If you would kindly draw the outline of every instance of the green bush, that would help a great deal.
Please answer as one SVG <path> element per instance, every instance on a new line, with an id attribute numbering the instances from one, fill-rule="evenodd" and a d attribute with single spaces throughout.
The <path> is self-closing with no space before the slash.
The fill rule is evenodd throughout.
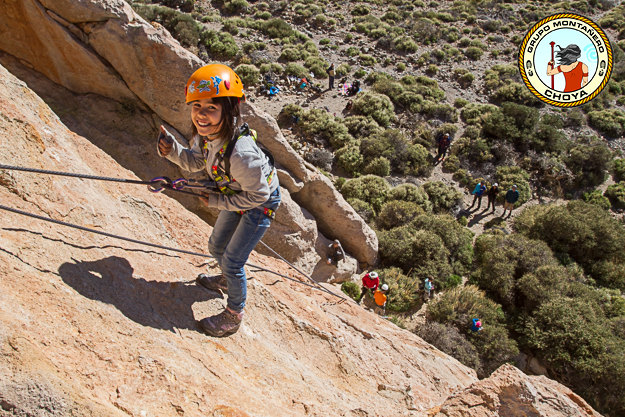
<path id="1" fill-rule="evenodd" d="M 155 21 L 163 25 L 172 35 L 176 39 L 185 47 L 196 46 L 198 42 L 202 28 L 200 24 L 189 14 L 175 10 L 169 7 L 146 4 L 134 4 L 133 7 L 146 21 Z"/>
<path id="2" fill-rule="evenodd" d="M 470 59 L 474 61 L 475 61 L 479 60 L 482 56 L 483 54 L 483 50 L 478 47 L 472 46 L 467 48 L 464 52 L 465 56 Z"/>
<path id="3" fill-rule="evenodd" d="M 449 186 L 440 181 L 434 181 L 432 182 L 426 182 L 423 186 L 424 191 L 428 194 L 429 199 L 432 203 L 434 212 L 443 212 L 448 211 L 459 204 L 463 195 L 452 186 Z"/>
<path id="4" fill-rule="evenodd" d="M 364 16 L 369 14 L 370 12 L 370 8 L 365 5 L 359 4 L 361 5 L 357 5 L 351 10 L 351 14 L 354 16 Z"/>
<path id="5" fill-rule="evenodd" d="M 303 60 L 309 57 L 309 53 L 301 48 L 295 47 L 285 47 L 282 51 L 278 59 L 285 62 L 293 62 Z"/>
<path id="6" fill-rule="evenodd" d="M 260 70 L 255 66 L 246 64 L 242 64 L 235 68 L 236 74 L 240 77 L 243 84 L 246 87 L 258 84 L 260 80 Z"/>
<path id="7" fill-rule="evenodd" d="M 392 188 L 389 192 L 388 197 L 389 200 L 395 200 L 413 202 L 420 206 L 425 212 L 432 212 L 432 205 L 427 194 L 424 189 L 409 183 L 405 183 Z"/>
<path id="8" fill-rule="evenodd" d="M 614 159 L 613 162 L 612 173 L 613 171 L 614 180 L 618 182 L 621 181 L 625 181 L 625 159 Z"/>
<path id="9" fill-rule="evenodd" d="M 216 58 L 229 60 L 236 56 L 239 51 L 236 43 L 233 37 L 230 33 L 210 30 L 203 30 L 200 35 L 200 43 L 205 46 L 210 54 Z"/>
<path id="10" fill-rule="evenodd" d="M 288 38 L 294 35 L 294 31 L 289 23 L 279 18 L 275 18 L 262 22 L 260 27 L 262 32 L 268 37 L 273 39 L 284 38 Z"/>
<path id="11" fill-rule="evenodd" d="M 359 285 L 354 282 L 350 281 L 346 281 L 341 284 L 341 289 L 343 293 L 344 293 L 354 300 L 358 300 L 360 296 L 361 292 L 361 289 Z"/>
<path id="12" fill-rule="evenodd" d="M 437 235 L 423 230 L 418 230 L 410 226 L 402 226 L 388 230 L 382 230 L 378 232 L 379 254 L 383 265 L 400 267 L 404 272 L 413 271 L 418 276 L 445 277 L 453 272 L 447 260 L 450 252 L 445 248 L 443 240 Z"/>
<path id="13" fill-rule="evenodd" d="M 370 117 L 360 116 L 350 116 L 344 119 L 344 123 L 348 130 L 350 134 L 356 138 L 364 138 L 380 134 L 384 132 L 384 129 L 379 126 L 377 122 Z"/>
<path id="14" fill-rule="evenodd" d="M 390 188 L 389 184 L 383 178 L 372 175 L 367 175 L 359 178 L 348 180 L 341 189 L 341 192 L 345 198 L 357 198 L 371 204 L 375 211 L 379 212 L 383 204 L 387 201 Z"/>
<path id="15" fill-rule="evenodd" d="M 524 302 L 516 293 L 517 282 L 526 274 L 535 272 L 540 266 L 553 266 L 557 263 L 548 245 L 540 240 L 532 240 L 522 235 L 514 234 L 509 236 L 494 234 L 485 234 L 478 237 L 475 246 L 474 274 L 470 277 L 497 302 L 501 304 L 509 311 L 515 311 L 524 306 L 517 304 Z"/>
<path id="16" fill-rule="evenodd" d="M 364 173 L 378 176 L 383 177 L 390 175 L 391 166 L 390 162 L 387 158 L 383 157 L 379 157 L 372 160 L 366 165 L 364 169 Z"/>
<path id="17" fill-rule="evenodd" d="M 340 119 L 336 118 L 323 109 L 312 109 L 309 111 L 304 111 L 300 113 L 300 118 L 295 131 L 306 139 L 312 141 L 316 141 L 321 140 L 328 143 L 336 149 L 340 148 L 353 141 L 353 137 L 348 132 L 348 128 L 342 123 Z"/>
<path id="18" fill-rule="evenodd" d="M 567 184 L 567 188 L 573 189 L 581 187 L 591 187 L 599 185 L 605 180 L 612 156 L 612 151 L 600 140 L 592 139 L 587 141 L 579 143 L 570 150 L 568 155 L 565 159 L 566 166 L 568 167 L 574 176 L 574 184 Z"/>
<path id="19" fill-rule="evenodd" d="M 356 198 L 346 198 L 346 200 L 352 207 L 361 217 L 365 222 L 370 223 L 375 218 L 375 213 L 371 205 L 371 204 Z"/>
<path id="20" fill-rule="evenodd" d="M 338 166 L 344 170 L 349 175 L 353 177 L 359 176 L 363 169 L 364 159 L 360 151 L 360 146 L 359 142 L 355 141 L 353 142 L 349 142 L 343 147 L 336 151 L 335 155 Z"/>
<path id="21" fill-rule="evenodd" d="M 601 190 L 597 189 L 590 192 L 584 193 L 582 197 L 584 201 L 597 206 L 605 210 L 609 210 L 611 206 L 610 200 L 605 196 L 603 194 Z"/>
<path id="22" fill-rule="evenodd" d="M 428 343 L 434 346 L 438 349 L 460 361 L 464 365 L 476 370 L 481 368 L 481 364 L 479 354 L 475 346 L 467 340 L 467 338 L 456 328 L 450 325 L 443 324 L 433 321 L 429 321 L 415 329 L 415 333 Z"/>
<path id="23" fill-rule="evenodd" d="M 292 75 L 299 78 L 303 78 L 308 77 L 308 70 L 303 66 L 299 64 L 295 63 L 288 63 L 285 68 L 284 73 L 287 75 Z"/>
<path id="24" fill-rule="evenodd" d="M 515 341 L 511 339 L 506 328 L 505 317 L 499 306 L 487 298 L 484 293 L 474 286 L 470 285 L 463 287 L 458 287 L 444 292 L 428 304 L 428 318 L 445 325 L 454 327 L 469 340 L 479 353 L 481 366 L 477 369 L 478 377 L 482 378 L 487 376 L 504 363 L 509 362 L 518 354 L 518 348 Z M 477 333 L 470 332 L 472 318 L 480 318 L 483 324 L 483 329 Z"/>
<path id="25" fill-rule="evenodd" d="M 607 110 L 593 111 L 588 112 L 588 124 L 595 129 L 607 136 L 614 138 L 625 135 L 625 112 L 618 109 L 605 109 Z"/>
<path id="26" fill-rule="evenodd" d="M 353 111 L 357 114 L 366 116 L 370 116 L 380 125 L 386 128 L 395 117 L 394 107 L 390 99 L 384 95 L 371 92 L 366 92 L 363 94 L 359 94 L 353 102 Z"/>
<path id="27" fill-rule="evenodd" d="M 526 321 L 522 330 L 527 348 L 540 352 L 540 358 L 558 375 L 564 380 L 571 382 L 572 388 L 586 398 L 592 406 L 611 415 L 621 415 L 625 410 L 625 402 L 622 393 L 625 388 L 625 340 L 614 336 L 606 324 L 606 318 L 602 310 L 598 305 L 580 297 L 557 297 L 542 305 L 531 318 Z"/>
<path id="28" fill-rule="evenodd" d="M 461 275 L 468 273 L 473 259 L 473 233 L 469 230 L 461 225 L 451 216 L 446 214 L 440 215 L 431 215 L 423 214 L 415 217 L 411 224 L 415 229 L 422 230 L 435 234 L 441 238 L 445 247 L 449 252 L 449 256 L 448 261 L 452 268 L 454 274 Z"/>
<path id="29" fill-rule="evenodd" d="M 368 158 L 373 158 L 382 156 L 389 160 L 394 172 L 404 175 L 429 175 L 432 169 L 429 152 L 421 144 L 413 144 L 403 135 L 401 131 L 394 129 L 388 129 L 379 134 L 362 139 L 360 149 L 363 155 Z"/>
<path id="30" fill-rule="evenodd" d="M 327 75 L 326 70 L 329 65 L 326 61 L 316 56 L 311 56 L 305 61 L 305 65 L 309 70 L 309 71 L 313 73 L 316 78 L 325 78 Z"/>
<path id="31" fill-rule="evenodd" d="M 414 218 L 424 213 L 423 208 L 415 202 L 399 200 L 390 200 L 383 205 L 378 216 L 377 215 L 376 224 L 377 228 L 387 230 L 410 223 Z"/>
<path id="32" fill-rule="evenodd" d="M 245 0 L 228 0 L 230 1 L 225 1 L 223 5 L 223 8 L 226 13 L 231 14 L 245 12 L 248 7 L 249 7 L 249 3 Z"/>
<path id="33" fill-rule="evenodd" d="M 466 89 L 474 82 L 475 76 L 468 70 L 464 68 L 456 68 L 453 72 L 453 76 L 454 80 L 458 82 L 462 88 Z"/>
<path id="34" fill-rule="evenodd" d="M 389 287 L 387 303 L 387 311 L 400 312 L 410 311 L 420 304 L 419 289 L 419 280 L 415 277 L 409 276 L 404 274 L 401 269 L 394 267 L 382 269 L 379 273 L 381 278 Z"/>
<path id="35" fill-rule="evenodd" d="M 260 70 L 261 74 L 265 74 L 272 73 L 277 75 L 281 75 L 284 71 L 284 67 L 281 64 L 274 62 L 270 63 L 265 63 L 260 65 Z"/>
<path id="36" fill-rule="evenodd" d="M 611 217 L 609 213 L 594 205 L 579 201 L 573 201 L 564 206 L 556 206 L 532 207 L 525 210 L 519 215 L 515 224 L 518 230 L 531 238 L 544 240 L 561 259 L 568 257 L 581 265 L 586 273 L 595 279 L 599 285 L 611 288 L 625 289 L 625 231 L 619 221 Z"/>
<path id="37" fill-rule="evenodd" d="M 605 192 L 605 195 L 609 200 L 611 204 L 614 209 L 621 210 L 625 209 L 625 181 L 618 182 L 620 183 L 610 185 Z"/>
<path id="38" fill-rule="evenodd" d="M 376 58 L 371 55 L 361 53 L 359 56 L 359 63 L 364 66 L 369 67 L 370 67 L 376 64 L 377 62 Z"/>

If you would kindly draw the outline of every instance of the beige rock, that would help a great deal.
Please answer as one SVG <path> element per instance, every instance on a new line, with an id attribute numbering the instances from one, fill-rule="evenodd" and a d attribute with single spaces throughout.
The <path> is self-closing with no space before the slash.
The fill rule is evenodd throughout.
<path id="1" fill-rule="evenodd" d="M 107 131 L 93 132 L 84 121 L 76 122 L 84 125 L 88 137 L 101 135 L 104 149 L 138 174 L 155 170 L 137 165 L 129 156 L 142 153 L 129 152 L 128 147 L 151 146 L 158 124 L 163 120 L 184 134 L 189 134 L 191 124 L 183 98 L 184 85 L 189 74 L 202 64 L 198 58 L 184 49 L 160 26 L 153 26 L 136 15 L 127 3 L 119 0 L 67 1 L 10 0 L 0 4 L 0 27 L 5 29 L 0 35 L 0 49 L 24 62 L 56 83 L 78 93 L 95 93 L 136 112 L 144 112 L 147 107 L 157 115 L 159 120 L 150 120 L 152 132 L 132 137 L 121 146 Z M 290 148 L 273 118 L 249 105 L 245 105 L 243 109 L 245 119 L 259 132 L 262 141 L 274 154 L 281 168 L 279 177 L 290 192 L 300 192 L 311 175 L 303 160 Z M 352 220 L 358 216 L 341 199 L 336 207 L 327 206 L 320 212 L 315 204 L 303 207 L 324 224 L 330 223 L 344 212 L 349 211 L 350 226 L 365 227 L 364 231 L 352 236 L 342 234 L 344 230 L 351 231 L 354 227 L 338 228 L 331 236 L 347 241 L 345 246 L 358 260 L 370 263 L 376 258 L 371 253 L 377 251 L 377 241 L 359 238 L 364 234 L 370 237 L 375 235 L 364 222 Z M 214 219 L 216 213 L 206 210 L 191 198 L 176 196 L 187 206 L 209 220 Z M 297 256 L 287 252 L 287 259 L 296 261 L 301 265 L 309 265 L 308 272 L 312 272 L 315 263 L 306 249 Z M 150 179 L 172 169 L 165 168 L 158 174 L 149 173 Z M 299 225 L 288 233 L 299 234 Z M 308 242 L 308 247 L 316 247 L 314 239 Z M 155 162 L 151 166 L 163 166 L 161 162 Z M 278 236 L 267 236 L 277 242 Z M 99 130 L 102 123 L 93 123 Z M 334 188 L 327 181 L 324 186 Z M 332 194 L 332 190 L 325 190 L 325 194 Z M 296 225 L 292 218 L 288 223 Z M 61 106 L 69 105 L 60 101 Z"/>
<path id="2" fill-rule="evenodd" d="M 529 376 L 524 374 L 518 369 L 510 365 L 503 365 L 489 377 L 473 384 L 464 390 L 455 394 L 446 400 L 443 405 L 430 411 L 427 415 L 437 417 L 496 417 L 500 416 L 513 417 L 531 416 L 540 417 L 574 417 L 601 416 L 592 409 L 583 399 L 561 384 L 542 376 Z"/>
<path id="3" fill-rule="evenodd" d="M 93 93 L 123 101 L 128 100 L 133 101 L 137 98 L 126 86 L 111 67 L 103 62 L 87 45 L 76 41 L 75 35 L 60 23 L 55 13 L 48 11 L 36 0 L 7 0 L 0 2 L 0 49 L 20 59 L 36 70 L 55 82 L 78 93 Z"/>
<path id="4" fill-rule="evenodd" d="M 320 231 L 326 236 L 332 239 L 338 238 L 345 250 L 357 259 L 370 265 L 374 265 L 377 261 L 378 240 L 375 233 L 353 209 L 333 186 L 330 180 L 316 171 L 305 185 L 302 190 L 292 197 L 299 204 L 314 213 Z M 342 219 L 338 223 L 336 219 Z"/>
<path id="5" fill-rule="evenodd" d="M 288 275 L 294 282 L 250 267 L 246 315 L 240 331 L 226 339 L 209 338 L 197 330 L 196 320 L 221 310 L 224 302 L 218 295 L 193 284 L 206 259 L 93 234 L 2 210 L 0 221 L 0 402 L 9 415 L 33 415 L 44 407 L 51 415 L 106 416 L 216 416 L 223 415 L 276 416 L 330 416 L 334 415 L 413 416 L 442 402 L 447 396 L 477 380 L 474 372 L 411 334 L 348 301 L 297 283 L 301 278 L 280 261 L 253 253 L 250 262 Z M 115 183 L 0 170 L 0 199 L 3 205 L 97 230 L 188 251 L 204 252 L 210 228 L 176 201 L 140 187 L 129 191 Z M 6 139 L 0 142 L 0 161 L 18 165 L 118 178 L 137 178 L 104 152 L 60 123 L 58 117 L 23 83 L 0 67 L 0 128 Z"/>

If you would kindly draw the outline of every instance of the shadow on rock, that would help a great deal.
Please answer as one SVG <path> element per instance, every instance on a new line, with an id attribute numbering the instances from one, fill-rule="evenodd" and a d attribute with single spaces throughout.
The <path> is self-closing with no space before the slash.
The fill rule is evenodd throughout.
<path id="1" fill-rule="evenodd" d="M 109 257 L 96 261 L 88 262 L 76 261 L 69 263 L 65 263 L 59 267 L 59 273 L 64 282 L 89 299 L 96 300 L 113 305 L 122 313 L 131 320 L 142 325 L 172 331 L 176 328 L 183 329 L 198 330 L 191 307 L 194 303 L 221 297 L 218 294 L 197 286 L 192 282 L 172 282 L 152 281 L 141 278 L 135 278 L 133 274 L 134 270 L 125 258 L 117 257 Z"/>

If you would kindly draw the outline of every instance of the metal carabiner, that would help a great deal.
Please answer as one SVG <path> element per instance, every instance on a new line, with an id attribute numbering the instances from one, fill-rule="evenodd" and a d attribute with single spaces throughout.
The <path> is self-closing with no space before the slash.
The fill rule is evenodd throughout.
<path id="1" fill-rule="evenodd" d="M 172 188 L 176 190 L 180 190 L 184 188 L 188 185 L 188 180 L 184 178 L 179 178 L 173 181 L 172 182 Z"/>
<path id="2" fill-rule="evenodd" d="M 166 177 L 156 177 L 151 180 L 152 184 L 148 185 L 148 189 L 152 192 L 157 193 L 161 192 L 166 188 L 173 188 L 172 181 L 170 178 Z"/>

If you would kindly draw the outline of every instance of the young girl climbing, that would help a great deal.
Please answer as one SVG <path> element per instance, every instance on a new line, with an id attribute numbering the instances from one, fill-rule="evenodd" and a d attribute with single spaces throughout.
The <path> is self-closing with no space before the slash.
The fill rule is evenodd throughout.
<path id="1" fill-rule="evenodd" d="M 223 274 L 217 275 L 200 274 L 197 279 L 198 283 L 212 290 L 227 292 L 227 307 L 220 314 L 200 320 L 199 325 L 209 335 L 219 337 L 237 332 L 242 320 L 247 288 L 244 266 L 251 252 L 269 227 L 281 200 L 278 178 L 271 157 L 256 145 L 256 132 L 240 122 L 239 102 L 245 99 L 241 80 L 230 67 L 219 64 L 211 64 L 202 67 L 193 73 L 186 84 L 186 102 L 190 107 L 190 113 L 194 134 L 188 148 L 180 144 L 162 125 L 158 141 L 159 155 L 178 165 L 186 171 L 195 172 L 205 169 L 221 192 L 207 191 L 200 198 L 206 205 L 220 210 L 208 244 L 210 252 L 216 259 Z"/>

